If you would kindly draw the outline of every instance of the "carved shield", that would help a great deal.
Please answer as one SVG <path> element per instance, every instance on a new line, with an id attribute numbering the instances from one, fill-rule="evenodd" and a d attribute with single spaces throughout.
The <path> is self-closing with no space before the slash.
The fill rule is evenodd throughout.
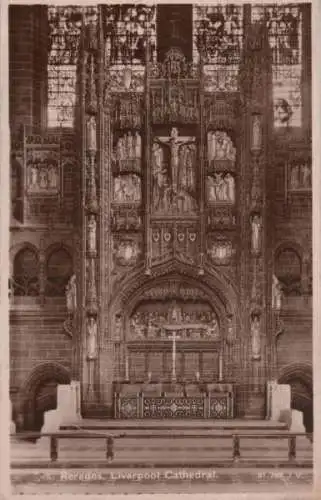
<path id="1" fill-rule="evenodd" d="M 154 231 L 152 234 L 153 241 L 157 243 L 158 242 L 160 238 L 160 234 L 159 231 Z"/>
<path id="2" fill-rule="evenodd" d="M 169 232 L 165 232 L 163 236 L 165 241 L 166 242 L 168 243 L 171 239 L 171 233 Z"/>
<path id="3" fill-rule="evenodd" d="M 196 240 L 196 233 L 194 232 L 189 232 L 188 237 L 189 235 L 189 239 L 191 242 L 195 242 Z"/>

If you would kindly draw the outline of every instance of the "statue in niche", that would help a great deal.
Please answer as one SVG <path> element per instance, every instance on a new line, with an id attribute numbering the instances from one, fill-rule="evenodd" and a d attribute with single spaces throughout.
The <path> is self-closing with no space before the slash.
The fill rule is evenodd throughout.
<path id="1" fill-rule="evenodd" d="M 302 182 L 302 187 L 305 188 L 310 188 L 311 186 L 311 169 L 309 165 L 308 164 L 304 164 L 301 166 Z"/>
<path id="2" fill-rule="evenodd" d="M 39 173 L 39 185 L 40 189 L 47 189 L 48 183 L 48 173 L 46 168 L 40 168 Z"/>
<path id="3" fill-rule="evenodd" d="M 37 189 L 38 185 L 38 169 L 35 165 L 31 165 L 30 170 L 30 189 Z"/>
<path id="4" fill-rule="evenodd" d="M 213 176 L 207 176 L 207 193 L 208 201 L 221 202 L 235 203 L 235 182 L 234 178 L 231 174 L 227 174 L 223 177 L 223 173 L 217 173 Z"/>
<path id="5" fill-rule="evenodd" d="M 114 200 L 118 202 L 139 202 L 141 199 L 141 181 L 140 177 L 135 174 L 128 174 L 119 176 L 114 179 Z"/>
<path id="6" fill-rule="evenodd" d="M 298 189 L 300 186 L 300 169 L 299 165 L 295 165 L 291 168 L 290 181 L 290 188 L 294 190 Z"/>
<path id="7" fill-rule="evenodd" d="M 260 318 L 258 315 L 254 315 L 251 320 L 251 336 L 252 354 L 252 358 L 255 360 L 259 360 L 261 356 L 261 341 L 260 322 Z"/>
<path id="8" fill-rule="evenodd" d="M 213 317 L 210 323 L 207 327 L 206 332 L 206 336 L 210 338 L 218 338 L 219 336 L 219 328 L 217 320 L 215 317 Z"/>
<path id="9" fill-rule="evenodd" d="M 120 340 L 122 337 L 122 318 L 120 314 L 119 314 L 115 316 L 114 327 L 114 338 L 118 340 Z"/>
<path id="10" fill-rule="evenodd" d="M 66 287 L 66 300 L 67 310 L 69 314 L 74 314 L 77 308 L 77 293 L 76 280 L 76 276 L 74 273 L 69 280 Z"/>
<path id="11" fill-rule="evenodd" d="M 195 176 L 194 171 L 196 147 L 195 142 L 195 138 L 189 137 L 179 137 L 177 128 L 172 128 L 170 137 L 160 137 L 154 139 L 152 155 L 153 189 L 153 203 L 154 209 L 164 211 L 172 210 L 181 212 L 192 211 L 196 210 L 196 201 L 193 195 L 195 188 Z M 168 162 L 164 161 L 164 150 L 167 149 Z"/>
<path id="12" fill-rule="evenodd" d="M 116 157 L 118 161 L 121 161 L 125 159 L 126 158 L 125 149 L 125 142 L 123 137 L 120 137 L 117 142 L 116 151 Z"/>
<path id="13" fill-rule="evenodd" d="M 145 338 L 144 329 L 145 331 L 144 319 L 144 317 L 142 321 L 141 314 L 138 312 L 131 317 L 130 323 L 130 327 L 134 337 L 138 339 L 143 339 Z"/>
<path id="14" fill-rule="evenodd" d="M 140 133 L 137 131 L 136 130 L 135 137 L 135 157 L 136 159 L 140 159 L 141 158 L 142 148 L 142 142 Z"/>
<path id="15" fill-rule="evenodd" d="M 96 151 L 97 149 L 96 136 L 96 120 L 94 116 L 90 116 L 87 120 L 87 149 L 90 151 Z"/>
<path id="16" fill-rule="evenodd" d="M 252 229 L 252 252 L 256 254 L 260 252 L 261 248 L 261 243 L 262 223 L 262 219 L 260 215 L 257 214 L 252 217 L 251 225 Z"/>
<path id="17" fill-rule="evenodd" d="M 281 283 L 275 275 L 273 275 L 272 280 L 272 309 L 277 310 L 275 311 L 280 311 L 282 304 L 282 302 L 283 292 Z"/>
<path id="18" fill-rule="evenodd" d="M 226 339 L 228 344 L 230 344 L 234 342 L 235 340 L 235 331 L 233 323 L 232 317 L 228 317 L 227 320 L 227 334 Z"/>
<path id="19" fill-rule="evenodd" d="M 98 352 L 97 345 L 97 323 L 95 318 L 91 316 L 87 320 L 87 357 L 89 360 L 93 360 L 97 359 Z"/>
<path id="20" fill-rule="evenodd" d="M 252 149 L 257 150 L 261 150 L 262 140 L 261 118 L 260 115 L 254 115 L 253 117 L 252 130 Z"/>
<path id="21" fill-rule="evenodd" d="M 90 215 L 89 217 L 88 224 L 88 251 L 94 253 L 96 252 L 96 243 L 97 239 L 96 233 L 97 225 L 96 220 L 94 215 Z"/>
<path id="22" fill-rule="evenodd" d="M 48 166 L 48 188 L 51 189 L 57 189 L 58 187 L 58 177 L 57 168 L 54 164 L 50 163 Z"/>
<path id="23" fill-rule="evenodd" d="M 208 161 L 211 162 L 214 160 L 229 160 L 234 162 L 236 158 L 236 151 L 230 138 L 226 132 L 219 131 L 213 132 L 212 131 L 207 133 L 208 155 Z"/>

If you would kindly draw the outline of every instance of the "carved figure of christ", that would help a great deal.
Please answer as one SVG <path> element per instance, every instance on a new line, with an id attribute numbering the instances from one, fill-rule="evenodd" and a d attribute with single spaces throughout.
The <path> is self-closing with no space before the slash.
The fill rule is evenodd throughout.
<path id="1" fill-rule="evenodd" d="M 195 138 L 191 137 L 179 137 L 178 128 L 172 128 L 171 132 L 170 137 L 159 137 L 154 139 L 154 141 L 161 145 L 165 145 L 170 148 L 170 163 L 172 183 L 172 188 L 175 194 L 177 193 L 178 187 L 178 180 L 179 158 L 179 153 L 182 146 L 191 144 L 195 144 Z"/>

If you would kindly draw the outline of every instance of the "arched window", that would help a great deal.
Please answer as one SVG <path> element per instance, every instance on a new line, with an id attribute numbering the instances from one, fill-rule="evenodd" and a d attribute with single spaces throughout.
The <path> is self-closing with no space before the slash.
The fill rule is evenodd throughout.
<path id="1" fill-rule="evenodd" d="M 53 251 L 49 256 L 47 260 L 46 269 L 46 285 L 45 292 L 46 296 L 57 297 L 65 295 L 65 289 L 69 279 L 73 272 L 72 258 L 66 249 L 61 248 Z"/>
<path id="2" fill-rule="evenodd" d="M 301 295 L 301 274 L 302 268 L 301 263 L 301 259 L 295 249 L 289 248 L 285 248 L 278 253 L 275 262 L 275 274 L 278 279 L 282 285 L 285 295 Z"/>
<path id="3" fill-rule="evenodd" d="M 39 260 L 36 251 L 28 247 L 19 251 L 14 260 L 12 282 L 13 294 L 16 296 L 39 296 Z"/>

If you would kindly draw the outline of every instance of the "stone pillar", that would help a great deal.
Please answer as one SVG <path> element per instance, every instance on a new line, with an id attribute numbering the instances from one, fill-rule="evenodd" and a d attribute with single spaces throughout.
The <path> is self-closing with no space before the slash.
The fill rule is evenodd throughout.
<path id="1" fill-rule="evenodd" d="M 265 170 L 268 164 L 268 146 L 272 121 L 271 76 L 271 69 L 270 50 L 265 25 L 258 23 L 248 26 L 245 42 L 243 66 L 241 72 L 241 79 L 243 110 L 244 142 L 243 146 L 244 154 L 243 162 L 246 162 L 242 179 L 244 196 L 242 209 L 243 215 L 243 228 L 242 241 L 244 265 L 243 270 L 247 275 L 243 279 L 243 284 L 247 298 L 245 300 L 247 317 L 243 317 L 245 332 L 245 353 L 248 378 L 247 389 L 247 400 L 245 410 L 246 418 L 263 418 L 265 414 L 266 380 L 267 354 L 269 343 L 267 331 L 267 314 L 266 307 L 267 290 L 266 281 L 267 277 L 266 230 L 266 199 Z"/>

